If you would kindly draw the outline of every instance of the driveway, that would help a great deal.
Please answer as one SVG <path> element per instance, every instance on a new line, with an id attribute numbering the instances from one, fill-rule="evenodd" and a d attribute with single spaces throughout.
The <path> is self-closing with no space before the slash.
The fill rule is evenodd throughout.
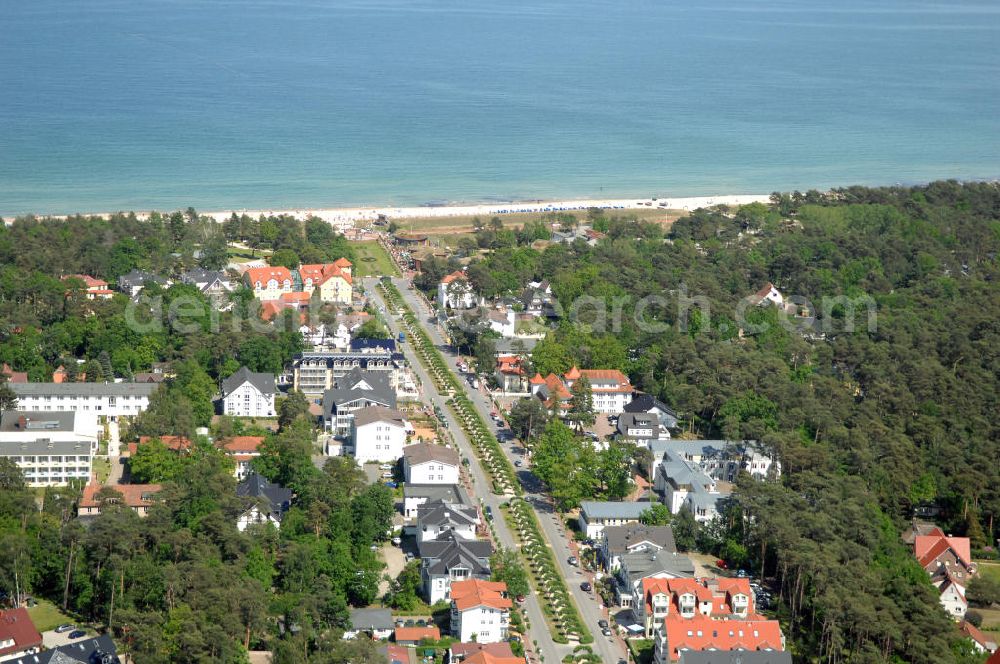
<path id="1" fill-rule="evenodd" d="M 389 543 L 385 543 L 381 549 L 382 558 L 386 565 L 384 574 L 394 580 L 399 575 L 405 566 L 405 558 L 404 553 L 401 548 Z M 383 596 L 389 591 L 389 581 L 384 578 L 380 583 L 379 588 L 379 596 Z"/>
<path id="2" fill-rule="evenodd" d="M 52 648 L 83 640 L 87 638 L 86 636 L 70 640 L 69 633 L 73 630 L 66 632 L 58 633 L 53 630 L 42 632 L 44 648 Z"/>

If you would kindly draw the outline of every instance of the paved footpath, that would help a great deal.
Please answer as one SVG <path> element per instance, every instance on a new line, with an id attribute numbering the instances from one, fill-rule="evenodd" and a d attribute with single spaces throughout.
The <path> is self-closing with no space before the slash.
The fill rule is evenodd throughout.
<path id="1" fill-rule="evenodd" d="M 489 506 L 494 516 L 494 525 L 500 545 L 509 549 L 517 549 L 516 541 L 499 506 L 504 501 L 503 497 L 494 495 L 491 489 L 492 484 L 487 478 L 471 445 L 450 409 L 445 403 L 446 399 L 437 390 L 434 382 L 414 352 L 410 343 L 403 343 L 401 349 L 410 365 L 421 381 L 425 404 L 439 405 L 448 423 L 448 430 L 452 435 L 461 454 L 470 461 L 468 468 L 478 498 L 482 500 L 483 507 Z M 553 643 L 536 595 L 530 594 L 521 608 L 531 625 L 527 635 L 528 645 L 538 641 L 537 651 L 544 655 L 546 662 L 559 662 L 572 648 Z M 377 279 L 369 278 L 364 281 L 365 291 L 381 306 L 390 311 L 376 287 Z M 386 321 L 394 337 L 402 330 L 398 321 L 393 315 L 386 315 Z"/>
<path id="2" fill-rule="evenodd" d="M 597 623 L 601 619 L 611 619 L 599 596 L 582 590 L 579 585 L 586 580 L 593 582 L 593 577 L 567 562 L 568 558 L 577 554 L 577 550 L 571 547 L 569 534 L 563 524 L 559 513 L 555 510 L 540 481 L 528 468 L 518 468 L 518 476 L 525 493 L 525 498 L 535 510 L 548 545 L 552 548 L 561 573 L 566 581 L 587 628 L 594 636 L 594 643 L 590 645 L 603 661 L 612 664 L 626 657 L 627 650 L 623 641 L 617 636 L 603 637 Z M 405 279 L 397 278 L 392 280 L 402 294 L 405 302 L 415 313 L 418 321 L 441 352 L 450 369 L 461 375 L 457 367 L 458 358 L 445 343 L 440 330 L 436 324 L 428 322 L 433 319 L 433 314 L 424 299 L 418 296 Z M 495 434 L 497 427 L 489 415 L 494 409 L 488 397 L 479 390 L 472 389 L 466 381 L 460 380 L 463 389 Z M 501 445 L 512 462 L 521 457 L 513 451 L 513 445 Z M 557 646 L 560 659 L 572 650 L 569 646 Z M 478 478 L 477 483 L 482 487 L 491 486 Z M 546 662 L 554 661 L 546 654 Z M 532 617 L 533 627 L 536 620 Z M 494 514 L 498 511 L 494 505 Z"/>

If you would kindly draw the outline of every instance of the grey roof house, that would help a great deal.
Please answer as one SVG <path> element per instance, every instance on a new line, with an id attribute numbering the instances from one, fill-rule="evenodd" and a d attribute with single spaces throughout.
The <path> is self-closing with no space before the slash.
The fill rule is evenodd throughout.
<path id="1" fill-rule="evenodd" d="M 404 502 L 404 518 L 409 519 L 416 517 L 420 506 L 429 502 L 439 501 L 455 504 L 471 505 L 472 503 L 464 489 L 458 485 L 430 484 L 405 484 L 403 488 Z"/>
<path id="2" fill-rule="evenodd" d="M 477 578 L 487 581 L 490 577 L 489 559 L 493 552 L 492 546 L 488 541 L 466 540 L 459 538 L 452 532 L 447 532 L 439 539 L 419 542 L 419 555 L 421 559 L 421 575 L 426 599 L 431 604 L 450 598 L 450 582 Z"/>
<path id="3" fill-rule="evenodd" d="M 278 528 L 284 515 L 290 507 L 293 494 L 291 490 L 269 481 L 254 471 L 235 487 L 237 496 L 254 499 L 248 507 L 240 516 L 237 524 L 240 531 L 255 523 L 270 523 Z"/>
<path id="4" fill-rule="evenodd" d="M 678 424 L 678 417 L 675 411 L 658 399 L 647 393 L 640 393 L 636 392 L 633 396 L 632 400 L 626 405 L 624 409 L 626 413 L 645 413 L 657 415 L 660 419 L 662 425 L 668 429 L 676 429 Z"/>
<path id="5" fill-rule="evenodd" d="M 669 525 L 663 526 L 647 526 L 640 523 L 622 526 L 609 526 L 604 529 L 604 539 L 601 545 L 601 560 L 606 572 L 612 572 L 620 566 L 622 556 L 627 554 L 663 550 L 672 553 L 677 551 L 672 529 Z"/>
<path id="6" fill-rule="evenodd" d="M 621 555 L 621 564 L 615 574 L 615 592 L 620 606 L 625 607 L 632 606 L 636 589 L 643 578 L 654 576 L 666 578 L 694 578 L 695 568 L 691 559 L 684 555 L 663 549 L 654 551 L 649 550 Z"/>
<path id="7" fill-rule="evenodd" d="M 118 290 L 131 298 L 135 298 L 143 289 L 146 286 L 154 283 L 165 287 L 170 285 L 170 281 L 164 277 L 148 272 L 136 269 L 134 269 L 118 277 Z"/>
<path id="8" fill-rule="evenodd" d="M 8 664 L 120 664 L 121 660 L 118 656 L 115 644 L 110 635 L 102 635 L 83 638 L 65 645 L 55 647 L 33 654 L 7 660 Z"/>
<path id="9" fill-rule="evenodd" d="M 353 608 L 348 612 L 352 628 L 344 632 L 344 638 L 350 639 L 355 637 L 362 632 L 368 633 L 375 639 L 383 640 L 390 637 L 395 628 L 390 609 L 368 608 Z"/>
<path id="10" fill-rule="evenodd" d="M 324 392 L 322 406 L 324 424 L 327 429 L 339 435 L 344 435 L 350 430 L 354 412 L 362 408 L 373 406 L 381 406 L 392 409 L 396 408 L 396 395 L 387 372 L 363 371 L 355 366 L 344 375 L 336 378 L 334 386 Z"/>
<path id="11" fill-rule="evenodd" d="M 597 538 L 601 536 L 605 527 L 637 523 L 642 513 L 651 507 L 650 502 L 596 501 L 582 501 L 579 517 L 579 528 L 591 538 Z"/>
<path id="12" fill-rule="evenodd" d="M 273 374 L 252 372 L 245 365 L 221 382 L 221 396 L 223 414 L 240 417 L 272 417 L 276 416 L 275 405 L 275 397 L 277 392 L 275 384 L 275 378 Z"/>

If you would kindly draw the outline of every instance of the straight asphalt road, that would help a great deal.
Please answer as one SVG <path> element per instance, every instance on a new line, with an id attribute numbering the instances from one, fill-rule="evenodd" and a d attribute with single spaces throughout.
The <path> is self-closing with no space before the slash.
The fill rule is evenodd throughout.
<path id="1" fill-rule="evenodd" d="M 477 498 L 481 499 L 484 507 L 489 506 L 494 516 L 494 525 L 500 545 L 508 549 L 518 549 L 515 539 L 500 508 L 503 498 L 492 493 L 492 485 L 482 468 L 470 443 L 430 377 L 409 343 L 403 343 L 401 349 L 412 368 L 421 381 L 425 403 L 440 406 L 448 425 L 448 430 L 452 435 L 463 457 L 468 458 L 470 462 L 468 467 Z M 552 639 L 537 597 L 530 593 L 521 607 L 532 626 L 526 635 L 530 643 L 538 642 L 536 650 L 544 655 L 546 662 L 558 662 L 571 651 L 571 647 L 555 644 Z M 372 277 L 364 280 L 365 293 L 385 311 L 391 311 L 376 288 L 377 280 Z M 387 314 L 385 318 L 394 337 L 403 330 L 395 316 Z M 400 288 L 404 293 L 406 287 L 403 283 Z"/>
<path id="2" fill-rule="evenodd" d="M 525 491 L 525 498 L 535 509 L 545 537 L 552 548 L 561 572 L 568 585 L 587 627 L 595 637 L 593 648 L 603 661 L 612 664 L 626 657 L 626 649 L 623 642 L 616 636 L 604 637 L 597 623 L 601 619 L 610 620 L 609 613 L 598 595 L 584 591 L 579 587 L 584 580 L 593 581 L 589 575 L 585 576 L 578 567 L 568 564 L 568 558 L 573 555 L 560 515 L 554 508 L 540 480 L 526 467 L 518 468 L 519 479 Z M 433 315 L 426 303 L 411 289 L 406 279 L 396 277 L 393 281 L 402 294 L 405 302 L 415 313 L 419 322 L 442 353 L 450 369 L 462 376 L 457 366 L 459 359 L 445 343 L 437 325 L 431 322 Z M 487 397 L 479 389 L 472 389 L 467 381 L 461 381 L 463 389 L 496 434 L 496 425 L 489 415 L 494 409 Z M 511 444 L 501 444 L 512 462 L 520 457 Z M 477 479 L 479 486 L 488 487 L 488 484 L 479 484 L 481 480 Z"/>

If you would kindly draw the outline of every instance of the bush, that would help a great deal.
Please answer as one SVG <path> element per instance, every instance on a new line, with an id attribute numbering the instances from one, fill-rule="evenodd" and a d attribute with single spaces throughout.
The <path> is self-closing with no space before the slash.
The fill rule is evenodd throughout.
<path id="1" fill-rule="evenodd" d="M 978 628 L 981 627 L 983 620 L 982 614 L 977 611 L 973 610 L 968 610 L 965 616 L 965 621 L 969 623 Z"/>

